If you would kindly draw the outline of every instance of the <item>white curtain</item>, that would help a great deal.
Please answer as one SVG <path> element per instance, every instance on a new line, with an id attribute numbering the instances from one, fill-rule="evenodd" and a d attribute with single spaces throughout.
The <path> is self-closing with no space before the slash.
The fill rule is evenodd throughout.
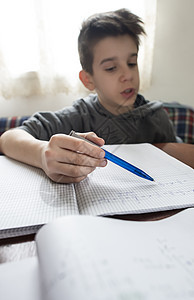
<path id="1" fill-rule="evenodd" d="M 82 21 L 93 13 L 113 10 L 123 8 L 127 8 L 142 18 L 145 24 L 145 28 L 147 35 L 142 41 L 139 56 L 139 63 L 142 89 L 149 87 L 151 75 L 156 12 L 156 0 L 134 0 L 106 1 L 102 0 L 94 1 L 84 0 L 80 1 L 54 0 L 0 0 L 0 96 L 6 98 L 19 97 L 27 97 L 33 95 L 40 95 L 63 93 L 68 93 L 72 90 L 79 90 L 81 87 L 78 77 L 78 73 L 81 68 L 77 50 L 77 39 Z"/>

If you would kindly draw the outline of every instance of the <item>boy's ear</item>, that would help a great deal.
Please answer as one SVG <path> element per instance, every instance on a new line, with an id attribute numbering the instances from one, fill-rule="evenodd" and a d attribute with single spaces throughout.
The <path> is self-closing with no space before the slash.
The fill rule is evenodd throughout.
<path id="1" fill-rule="evenodd" d="M 87 72 L 83 70 L 82 69 L 79 73 L 79 77 L 85 87 L 91 91 L 93 91 L 95 88 L 95 86 L 93 82 L 92 76 Z"/>

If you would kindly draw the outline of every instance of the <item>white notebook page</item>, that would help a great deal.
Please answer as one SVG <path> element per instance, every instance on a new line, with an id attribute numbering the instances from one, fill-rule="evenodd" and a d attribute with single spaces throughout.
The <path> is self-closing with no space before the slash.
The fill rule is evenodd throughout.
<path id="1" fill-rule="evenodd" d="M 42 170 L 21 163 L 1 155 L 0 160 L 1 173 L 0 182 L 0 229 L 14 228 L 19 227 L 41 224 L 44 224 L 60 216 L 71 214 L 78 214 L 78 211 L 73 184 L 67 185 L 54 183 L 46 176 Z"/>
<path id="2" fill-rule="evenodd" d="M 100 300 L 145 299 L 161 300 L 166 299 L 176 300 L 180 299 L 189 300 L 193 299 L 194 293 L 194 245 L 193 241 L 194 209 L 189 209 L 169 218 L 153 222 L 133 222 L 86 216 L 68 217 L 59 219 L 55 224 L 51 224 L 41 229 L 37 237 L 40 268 L 44 284 L 43 294 L 47 300 L 61 299 L 61 295 L 67 300 L 87 299 Z"/>
<path id="3" fill-rule="evenodd" d="M 79 184 L 60 184 L 52 182 L 41 170 L 21 163 L 2 156 L 0 158 L 1 173 L 0 182 L 0 238 L 4 229 L 21 228 L 29 226 L 34 226 L 47 223 L 60 216 L 71 214 L 84 214 L 99 215 L 137 213 L 151 212 L 185 207 L 194 206 L 194 171 L 189 167 L 174 159 L 155 147 L 149 144 L 140 144 L 136 145 L 129 145 L 107 146 L 107 149 L 140 168 L 154 178 L 156 182 L 151 182 L 135 175 L 108 161 L 108 166 L 104 168 L 98 168 Z"/>
<path id="4" fill-rule="evenodd" d="M 75 185 L 76 193 L 80 213 L 94 215 L 122 213 L 141 213 L 159 211 L 171 209 L 175 209 L 183 207 L 194 206 L 194 170 L 155 147 L 149 144 L 140 144 L 138 145 L 128 145 L 106 146 L 107 150 L 128 161 L 144 171 L 154 178 L 154 182 L 141 178 L 109 161 L 107 168 L 98 168 L 92 173 L 82 182 Z"/>

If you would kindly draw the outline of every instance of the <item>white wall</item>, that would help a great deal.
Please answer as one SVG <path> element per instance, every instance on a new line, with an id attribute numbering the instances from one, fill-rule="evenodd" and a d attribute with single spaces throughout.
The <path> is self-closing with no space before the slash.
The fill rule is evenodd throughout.
<path id="1" fill-rule="evenodd" d="M 152 76 L 151 87 L 143 93 L 147 99 L 153 100 L 174 101 L 194 106 L 194 97 L 193 93 L 194 81 L 194 32 L 194 0 L 158 0 L 157 9 L 155 44 L 155 50 L 153 60 L 153 72 Z M 24 99 L 16 99 L 8 100 L 0 99 L 0 116 L 25 115 L 29 115 L 36 111 L 45 110 L 56 110 L 61 108 L 66 105 L 70 105 L 72 101 L 77 98 L 77 94 L 73 93 L 70 95 L 60 95 L 50 96 L 45 98 L 41 97 L 35 97 Z M 79 96 L 84 95 L 84 89 L 81 95 L 80 93 Z"/>
<path id="2" fill-rule="evenodd" d="M 155 51 L 153 61 L 153 66 L 152 83 L 150 89 L 144 92 L 144 95 L 151 100 L 176 101 L 194 106 L 194 95 L 193 91 L 194 85 L 194 0 L 158 0 L 157 9 L 155 44 Z"/>

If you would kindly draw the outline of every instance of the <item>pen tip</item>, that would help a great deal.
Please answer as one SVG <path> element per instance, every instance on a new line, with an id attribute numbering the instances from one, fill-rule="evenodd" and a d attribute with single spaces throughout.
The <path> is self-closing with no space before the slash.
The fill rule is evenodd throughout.
<path id="1" fill-rule="evenodd" d="M 155 180 L 151 177 L 149 177 L 149 180 L 155 182 Z"/>

